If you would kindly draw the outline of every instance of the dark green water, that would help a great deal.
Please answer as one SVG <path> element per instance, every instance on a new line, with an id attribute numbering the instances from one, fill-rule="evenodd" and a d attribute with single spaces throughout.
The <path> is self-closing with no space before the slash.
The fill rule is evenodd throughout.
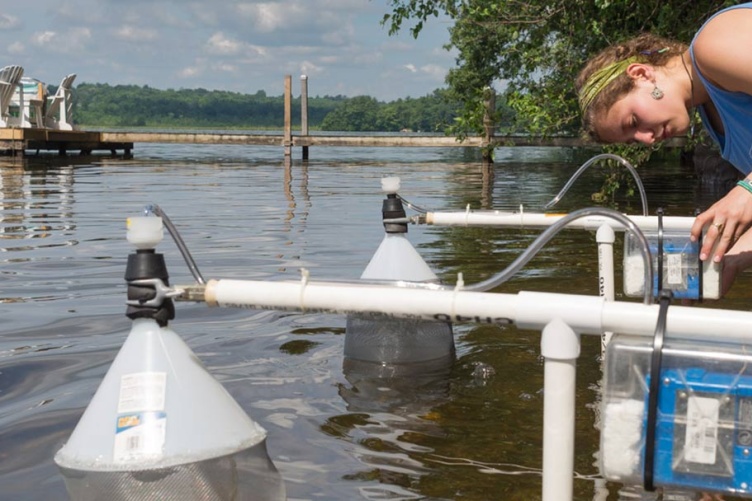
<path id="1" fill-rule="evenodd" d="M 159 204 L 176 224 L 206 278 L 297 279 L 300 267 L 308 269 L 313 279 L 357 279 L 382 239 L 380 178 L 397 175 L 402 179 L 401 194 L 413 203 L 436 210 L 493 209 L 537 211 L 554 196 L 587 157 L 564 150 L 524 148 L 500 150 L 491 176 L 469 152 L 434 149 L 313 149 L 308 163 L 295 159 L 287 169 L 277 148 L 136 145 L 135 159 L 0 159 L 0 500 L 59 500 L 65 487 L 51 458 L 66 440 L 126 336 L 124 269 L 130 248 L 125 239 L 125 220 L 153 202 Z M 255 421 L 267 429 L 269 453 L 285 480 L 289 499 L 410 499 L 531 500 L 540 498 L 543 367 L 540 355 L 540 333 L 505 327 L 469 324 L 455 326 L 456 362 L 447 371 L 425 378 L 379 381 L 343 372 L 344 317 L 334 315 L 211 309 L 199 304 L 180 303 L 173 327 Z M 503 269 L 534 240 L 537 230 L 411 226 L 407 237 L 444 282 L 453 283 L 460 271 L 469 284 Z M 594 233 L 566 229 L 515 277 L 497 290 L 504 292 L 532 290 L 597 295 L 597 258 Z M 613 484 L 604 495 L 593 457 L 599 441 L 592 422 L 600 377 L 599 338 L 585 336 L 579 363 L 575 499 L 617 499 Z M 718 196 L 712 188 L 699 189 L 692 172 L 666 161 L 640 169 L 652 211 L 661 205 L 669 215 L 689 215 Z M 564 212 L 591 205 L 590 194 L 600 187 L 604 169 L 592 166 L 558 206 Z M 166 240 L 158 249 L 166 255 L 172 283 L 185 284 L 193 281 L 174 244 Z M 701 307 L 749 308 L 748 277 L 742 276 L 727 298 Z M 620 211 L 640 214 L 639 198 L 618 198 Z"/>

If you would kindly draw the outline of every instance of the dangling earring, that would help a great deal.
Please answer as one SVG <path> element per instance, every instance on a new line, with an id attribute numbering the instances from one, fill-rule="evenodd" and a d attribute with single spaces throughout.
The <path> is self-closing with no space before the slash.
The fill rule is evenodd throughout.
<path id="1" fill-rule="evenodd" d="M 658 100 L 662 99 L 664 95 L 663 91 L 656 86 L 655 86 L 653 90 L 651 92 L 651 97 L 656 100 Z"/>

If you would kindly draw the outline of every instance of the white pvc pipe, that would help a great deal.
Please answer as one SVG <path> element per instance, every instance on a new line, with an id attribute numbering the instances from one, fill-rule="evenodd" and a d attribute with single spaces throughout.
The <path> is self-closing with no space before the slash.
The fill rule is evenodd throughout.
<path id="1" fill-rule="evenodd" d="M 521 329 L 542 330 L 541 351 L 545 359 L 544 376 L 543 501 L 571 501 L 573 494 L 576 360 L 580 350 L 579 334 L 601 335 L 607 331 L 650 336 L 654 334 L 658 313 L 658 305 L 609 301 L 601 297 L 532 292 L 521 292 L 516 295 L 443 289 L 435 285 L 433 289 L 387 285 L 310 282 L 305 271 L 300 282 L 278 282 L 227 280 L 210 280 L 205 287 L 205 302 L 215 306 L 331 312 L 343 314 L 380 314 L 392 317 L 484 323 L 515 324 Z M 672 306 L 667 311 L 666 336 L 688 338 L 722 337 L 725 341 L 750 342 L 751 312 Z"/>
<path id="2" fill-rule="evenodd" d="M 478 323 L 515 324 L 522 329 L 542 330 L 553 319 L 560 318 L 578 333 L 600 335 L 606 331 L 653 336 L 658 314 L 658 306 L 632 302 L 606 301 L 602 297 L 539 292 L 521 292 L 517 294 L 505 294 L 443 289 L 436 285 L 433 290 L 411 287 L 397 287 L 393 285 L 358 284 L 301 281 L 291 282 L 228 280 L 209 280 L 205 292 L 205 302 L 214 306 L 321 312 L 379 314 L 391 317 Z M 667 336 L 704 339 L 717 336 L 732 340 L 748 342 L 752 339 L 752 312 L 677 306 L 670 306 L 667 318 Z"/>
<path id="3" fill-rule="evenodd" d="M 615 301 L 615 278 L 613 248 L 615 240 L 615 233 L 612 227 L 604 224 L 596 231 L 596 239 L 598 246 L 599 280 L 599 294 L 607 301 Z M 601 338 L 601 348 L 602 354 L 605 353 L 605 349 L 609 342 L 613 332 L 604 332 Z"/>
<path id="4" fill-rule="evenodd" d="M 575 412 L 576 362 L 580 352 L 580 337 L 565 323 L 557 318 L 543 328 L 541 340 L 541 354 L 545 358 L 544 369 L 544 404 L 542 488 L 542 501 L 571 501 L 573 492 L 575 435 Z"/>
<path id="5" fill-rule="evenodd" d="M 426 223 L 431 225 L 452 226 L 492 226 L 526 228 L 544 228 L 550 226 L 566 215 L 559 213 L 547 213 L 525 212 L 521 209 L 520 212 L 490 211 L 442 212 L 426 212 Z M 595 231 L 601 226 L 606 224 L 618 231 L 623 231 L 624 227 L 619 222 L 609 218 L 594 215 L 577 219 L 568 224 L 566 228 L 585 229 Z M 696 218 L 693 217 L 663 216 L 663 231 L 689 231 Z M 656 216 L 625 215 L 631 220 L 643 231 L 657 231 L 658 225 Z"/>

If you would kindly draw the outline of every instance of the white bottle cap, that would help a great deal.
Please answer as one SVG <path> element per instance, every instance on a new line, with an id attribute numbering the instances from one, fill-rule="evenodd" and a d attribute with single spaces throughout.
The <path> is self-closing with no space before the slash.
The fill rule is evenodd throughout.
<path id="1" fill-rule="evenodd" d="M 400 188 L 400 177 L 384 177 L 381 181 L 382 191 L 388 194 L 393 194 L 398 192 Z"/>
<path id="2" fill-rule="evenodd" d="M 127 240 L 138 249 L 153 249 L 163 240 L 163 225 L 162 218 L 150 216 L 148 217 L 134 217 L 128 218 L 126 222 L 127 228 Z"/>

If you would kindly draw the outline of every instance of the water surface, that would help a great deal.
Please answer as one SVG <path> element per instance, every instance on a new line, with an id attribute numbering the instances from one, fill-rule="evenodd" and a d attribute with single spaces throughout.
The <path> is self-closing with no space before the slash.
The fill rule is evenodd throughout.
<path id="1" fill-rule="evenodd" d="M 403 196 L 417 205 L 435 210 L 542 208 L 590 155 L 557 148 L 500 148 L 492 173 L 482 169 L 475 152 L 458 149 L 382 149 L 312 148 L 309 162 L 301 162 L 298 151 L 287 166 L 278 147 L 136 145 L 133 159 L 97 157 L 0 158 L 0 500 L 59 500 L 65 486 L 51 458 L 66 440 L 126 337 L 124 270 L 131 249 L 125 239 L 125 218 L 140 214 L 144 206 L 158 203 L 175 223 L 206 278 L 295 279 L 305 267 L 314 279 L 357 279 L 382 239 L 380 178 L 400 176 Z M 289 499 L 478 499 L 532 500 L 541 498 L 542 365 L 538 333 L 510 327 L 468 324 L 455 326 L 457 360 L 450 368 L 431 377 L 381 381 L 343 370 L 344 317 L 338 315 L 220 309 L 180 302 L 172 326 L 254 420 L 267 429 L 269 453 L 284 478 Z M 452 284 L 461 271 L 467 283 L 483 279 L 507 266 L 539 234 L 535 230 L 410 226 L 408 238 L 443 281 Z M 569 230 L 561 233 L 513 279 L 497 290 L 511 293 L 523 290 L 597 294 L 597 264 L 593 233 Z M 575 499 L 589 499 L 615 492 L 604 494 L 592 459 L 599 439 L 592 423 L 600 373 L 599 339 L 585 336 L 579 365 Z M 690 215 L 718 194 L 699 189 L 691 172 L 667 162 L 641 169 L 652 210 L 661 204 L 669 215 Z M 590 194 L 601 185 L 603 170 L 593 166 L 556 208 L 567 211 L 591 205 Z M 174 285 L 194 281 L 169 237 L 161 245 Z M 705 307 L 748 308 L 749 297 L 743 276 L 728 298 Z M 640 213 L 639 197 L 619 199 L 621 211 Z"/>

